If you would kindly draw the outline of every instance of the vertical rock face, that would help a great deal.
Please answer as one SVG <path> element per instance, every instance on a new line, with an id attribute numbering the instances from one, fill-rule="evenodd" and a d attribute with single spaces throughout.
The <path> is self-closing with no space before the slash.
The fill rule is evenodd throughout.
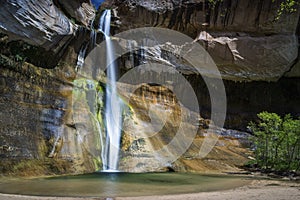
<path id="1" fill-rule="evenodd" d="M 276 34 L 281 33 L 290 34 L 294 34 L 297 28 L 298 21 L 299 15 L 299 10 L 292 14 L 282 14 L 278 20 L 276 20 L 277 15 L 278 11 L 281 1 L 263 0 L 224 0 L 219 2 L 216 6 L 212 11 L 210 17 L 210 28 L 217 30 L 223 31 L 246 32 L 252 32 L 258 34 Z"/>
<path id="2" fill-rule="evenodd" d="M 248 138 L 247 134 L 242 134 L 238 132 L 221 130 L 216 127 L 208 131 L 208 125 L 213 126 L 209 121 L 201 118 L 198 114 L 187 109 L 179 102 L 175 94 L 167 87 L 154 84 L 143 84 L 132 93 L 124 96 L 129 99 L 130 106 L 134 114 L 126 117 L 124 122 L 120 166 L 120 170 L 128 172 L 163 171 L 173 170 L 180 171 L 221 171 L 236 170 L 236 166 L 240 166 L 247 160 L 246 155 L 248 150 L 241 150 L 244 146 L 242 140 Z M 215 146 L 205 159 L 201 159 L 199 155 L 201 146 L 205 144 L 205 136 L 212 135 L 216 137 L 220 137 Z M 236 132 L 239 136 L 235 135 Z"/>
<path id="3" fill-rule="evenodd" d="M 28 1 L 22 0 L 20 1 L 7 1 L 1 6 L 0 11 L 0 28 L 6 32 L 26 41 L 33 44 L 46 47 L 56 46 L 60 40 L 68 37 L 73 34 L 76 28 L 71 22 L 54 4 L 52 0 L 39 1 L 39 4 L 34 1 Z"/>
<path id="4" fill-rule="evenodd" d="M 9 171 L 17 174 L 28 173 L 32 175 L 39 175 L 53 173 L 77 173 L 92 172 L 99 168 L 100 162 L 100 147 L 98 143 L 99 134 L 97 130 L 94 130 L 94 114 L 90 112 L 96 108 L 90 108 L 86 96 L 92 95 L 95 90 L 89 86 L 90 84 L 84 81 L 80 83 L 76 82 L 72 82 L 75 76 L 72 66 L 62 66 L 58 69 L 44 69 L 35 67 L 29 64 L 25 64 L 21 65 L 12 61 L 1 55 L 0 74 L 0 134 L 0 172 Z M 28 165 L 29 161 L 34 161 L 34 165 L 27 168 L 21 167 Z M 55 166 L 60 166 L 55 172 Z"/>
<path id="5" fill-rule="evenodd" d="M 88 26 L 95 16 L 95 10 L 89 1 L 54 1 L 50 0 L 36 1 L 21 1 L 9 0 L 1 2 L 0 13 L 0 31 L 6 34 L 1 34 L 0 69 L 0 91 L 1 95 L 0 102 L 1 111 L 0 118 L 1 123 L 0 128 L 1 135 L 0 142 L 1 172 L 11 172 L 19 174 L 26 173 L 33 175 L 53 173 L 75 173 L 92 172 L 99 168 L 100 148 L 97 142 L 99 137 L 98 132 L 90 127 L 95 127 L 91 120 L 92 118 L 86 100 L 79 101 L 77 106 L 83 118 L 73 119 L 73 90 L 80 96 L 84 96 L 91 91 L 86 91 L 87 83 L 82 83 L 78 86 L 73 81 L 75 77 L 75 67 L 77 54 L 82 45 L 89 44 L 90 31 L 82 27 L 74 37 L 78 24 Z M 25 60 L 39 66 L 34 66 L 25 62 Z M 26 42 L 18 42 L 9 40 L 21 40 Z"/>
<path id="6" fill-rule="evenodd" d="M 209 7 L 208 1 L 159 1 L 151 0 L 147 1 L 131 0 L 127 1 L 112 1 L 117 8 L 120 24 L 117 32 L 140 27 L 151 26 L 174 29 L 190 36 L 198 41 L 205 46 L 219 67 L 224 79 L 237 80 L 277 80 L 292 67 L 298 56 L 298 39 L 296 33 L 299 17 L 300 9 L 293 13 L 289 14 L 283 13 L 277 21 L 276 19 L 280 1 L 273 2 L 270 0 L 259 1 L 241 0 L 228 0 L 218 1 L 214 8 Z"/>
<path id="7" fill-rule="evenodd" d="M 104 6 L 114 6 L 118 8 L 120 18 L 124 23 L 124 27 L 130 27 L 129 24 L 135 27 L 149 25 L 170 28 L 180 31 L 188 32 L 190 36 L 194 36 L 207 25 L 209 30 L 215 30 L 230 32 L 252 32 L 264 34 L 281 33 L 295 33 L 298 23 L 299 11 L 291 14 L 287 14 L 283 13 L 278 20 L 275 20 L 278 12 L 279 6 L 282 1 L 262 0 L 224 0 L 220 1 L 216 0 L 217 3 L 214 6 L 206 0 L 193 0 L 195 1 L 181 0 L 174 1 L 168 0 L 161 1 L 153 0 L 149 0 L 145 1 L 141 0 L 127 0 L 123 1 L 117 0 L 108 0 Z M 136 14 L 140 16 L 136 18 L 133 18 Z M 206 25 L 202 24 L 204 23 L 209 23 Z M 133 21 L 127 19 L 129 18 L 133 20 Z"/>
<path id="8" fill-rule="evenodd" d="M 43 160 L 49 156 L 52 149 L 55 145 L 55 142 L 62 133 L 63 129 L 63 117 L 66 113 L 67 103 L 66 99 L 62 93 L 57 90 L 64 85 L 58 81 L 53 73 L 44 69 L 39 69 L 29 65 L 19 65 L 1 56 L 1 66 L 0 71 L 1 87 L 0 91 L 1 95 L 0 102 L 1 111 L 0 118 L 1 124 L 0 128 L 1 132 L 1 149 L 0 153 L 2 164 L 0 165 L 4 168 L 6 159 L 18 161 L 26 159 L 39 159 Z"/>
<path id="9" fill-rule="evenodd" d="M 227 111 L 226 115 L 225 128 L 241 130 L 247 131 L 248 122 L 256 120 L 256 115 L 261 112 L 264 111 L 274 112 L 283 115 L 290 113 L 294 116 L 300 116 L 300 108 L 298 105 L 300 101 L 300 78 L 282 78 L 275 82 L 258 81 L 246 82 L 237 82 L 226 80 L 224 80 L 224 85 L 226 90 L 227 100 Z M 187 78 L 192 85 L 198 98 L 200 104 L 201 116 L 205 118 L 210 118 L 211 104 L 211 100 L 204 81 L 199 75 L 191 75 Z"/>
<path id="10" fill-rule="evenodd" d="M 277 34 L 269 36 L 261 36 L 257 37 L 250 34 L 246 34 L 232 33 L 226 36 L 219 33 L 214 33 L 210 34 L 204 31 L 199 36 L 197 40 L 204 45 L 214 60 L 222 74 L 224 79 L 231 80 L 236 80 L 249 81 L 258 80 L 276 81 L 286 73 L 294 64 L 298 56 L 298 41 L 296 36 L 292 34 L 290 35 L 283 35 Z"/>
<path id="11" fill-rule="evenodd" d="M 111 1 L 117 8 L 118 14 L 120 18 L 121 24 L 119 31 L 123 31 L 132 28 L 142 27 L 149 26 L 161 27 L 173 29 L 194 37 L 197 35 L 199 26 L 201 28 L 206 19 L 206 9 L 205 4 L 203 0 L 193 1 L 169 1 L 171 0 L 161 1 L 152 0 L 144 1 L 137 0 L 119 1 Z"/>
<path id="12" fill-rule="evenodd" d="M 114 5 L 117 11 L 120 23 L 114 31 L 119 32 L 140 27 L 151 26 L 168 28 L 182 32 L 195 39 L 205 47 L 216 63 L 225 81 L 228 100 L 228 116 L 226 122 L 226 126 L 231 128 L 246 129 L 247 124 L 250 120 L 255 119 L 255 115 L 259 112 L 266 110 L 283 114 L 292 113 L 297 116 L 300 112 L 296 102 L 300 100 L 299 81 L 299 64 L 293 65 L 298 61 L 299 48 L 299 4 L 295 13 L 284 13 L 275 21 L 281 1 L 263 0 L 224 0 L 217 3 L 214 8 L 209 8 L 206 1 L 160 1 L 150 0 L 146 1 L 136 0 L 120 1 L 114 0 L 109 7 Z M 189 75 L 189 79 L 197 93 L 205 117 L 209 117 L 210 103 L 209 95 L 205 91 L 205 85 L 201 88 L 203 81 L 196 75 Z M 173 65 L 177 67 L 187 65 L 179 60 L 173 60 L 171 54 L 161 58 L 161 62 L 171 60 Z M 161 49 L 159 49 L 152 55 L 160 55 Z M 287 77 L 293 77 L 294 79 L 281 78 L 287 73 Z M 264 82 L 273 80 L 275 83 Z"/>

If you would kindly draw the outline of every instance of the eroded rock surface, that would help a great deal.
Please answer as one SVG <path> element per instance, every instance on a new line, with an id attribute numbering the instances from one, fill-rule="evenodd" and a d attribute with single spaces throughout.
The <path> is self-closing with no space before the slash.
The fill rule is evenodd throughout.
<path id="1" fill-rule="evenodd" d="M 21 39 L 31 44 L 43 47 L 49 50 L 50 49 L 56 52 L 66 45 L 77 29 L 77 25 L 69 19 L 59 6 L 54 1 L 50 0 L 37 1 L 17 0 L 8 0 L 1 3 L 0 12 L 0 27 L 1 31 L 7 33 L 10 37 L 11 40 L 16 39 Z M 94 10 L 89 1 L 77 1 L 60 1 L 61 5 L 68 5 L 63 8 L 70 15 L 83 24 L 88 25 L 95 15 Z"/>

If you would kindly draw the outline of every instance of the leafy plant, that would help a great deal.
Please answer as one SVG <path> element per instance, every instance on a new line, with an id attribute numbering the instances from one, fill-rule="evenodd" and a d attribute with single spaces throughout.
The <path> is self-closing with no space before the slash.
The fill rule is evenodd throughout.
<path id="1" fill-rule="evenodd" d="M 269 169 L 282 171 L 281 170 L 287 171 L 300 169 L 300 119 L 293 119 L 290 115 L 286 115 L 283 119 L 278 115 L 274 113 L 263 112 L 258 114 L 259 121 L 255 123 L 250 121 L 249 128 L 254 134 L 252 139 L 255 146 L 254 154 L 255 152 L 256 163 L 260 168 L 269 170 Z"/>
<path id="2" fill-rule="evenodd" d="M 224 0 L 208 0 L 208 4 L 210 8 L 215 8 L 215 6 L 216 6 L 218 2 L 222 2 Z"/>
<path id="3" fill-rule="evenodd" d="M 24 55 L 20 54 L 16 54 L 15 57 L 14 57 L 17 62 L 25 62 L 26 58 Z"/>
<path id="4" fill-rule="evenodd" d="M 277 11 L 277 15 L 275 19 L 276 20 L 277 20 L 281 17 L 283 13 L 292 13 L 297 11 L 297 7 L 299 4 L 300 3 L 295 0 L 285 0 L 281 2 L 280 5 L 279 9 Z M 273 4 L 276 0 L 272 0 Z"/>
<path id="5" fill-rule="evenodd" d="M 277 3 L 275 2 L 280 1 L 279 7 L 277 11 L 277 15 L 275 16 L 275 20 L 279 20 L 281 16 L 285 13 L 289 14 L 297 11 L 297 6 L 299 6 L 300 2 L 299 4 L 298 0 L 272 0 L 272 3 Z M 208 4 L 211 9 L 214 9 L 217 5 L 218 2 L 223 2 L 223 0 L 208 0 Z"/>

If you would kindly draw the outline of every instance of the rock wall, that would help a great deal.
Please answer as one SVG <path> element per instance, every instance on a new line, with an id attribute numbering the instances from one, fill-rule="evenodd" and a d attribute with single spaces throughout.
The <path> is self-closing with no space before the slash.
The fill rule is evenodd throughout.
<path id="1" fill-rule="evenodd" d="M 227 111 L 225 123 L 225 128 L 247 131 L 248 122 L 257 120 L 256 115 L 260 112 L 265 111 L 278 113 L 283 116 L 290 113 L 294 116 L 300 116 L 300 110 L 298 104 L 300 101 L 300 85 L 299 78 L 282 78 L 276 82 L 254 81 L 252 82 L 237 82 L 226 80 L 224 82 L 227 98 Z M 187 78 L 191 83 L 196 92 L 198 99 L 200 108 L 201 116 L 205 118 L 210 118 L 211 106 L 209 94 L 205 83 L 201 77 L 196 75 L 189 75 Z"/>
<path id="2" fill-rule="evenodd" d="M 127 172 L 134 172 L 169 171 L 171 170 L 184 172 L 207 171 L 212 172 L 229 171 L 233 171 L 247 161 L 247 157 L 250 152 L 244 147 L 249 147 L 248 134 L 235 131 L 227 130 L 216 127 L 208 130 L 209 125 L 213 127 L 213 123 L 209 120 L 204 120 L 198 113 L 192 112 L 179 102 L 175 94 L 167 87 L 154 84 L 142 84 L 131 93 L 122 93 L 124 98 L 129 102 L 132 114 L 125 117 L 122 138 L 122 147 L 120 163 L 120 170 Z M 219 140 L 204 159 L 199 156 L 200 149 L 204 146 L 206 137 L 215 137 Z M 132 86 L 124 84 L 120 86 L 121 91 L 125 91 Z M 210 148 L 208 145 L 204 147 Z"/>
<path id="3" fill-rule="evenodd" d="M 259 80 L 276 81 L 286 73 L 296 62 L 298 55 L 298 38 L 296 35 L 297 26 L 299 22 L 299 17 L 300 9 L 291 14 L 283 13 L 277 21 L 276 19 L 280 1 L 265 0 L 261 1 L 257 0 L 253 1 L 247 0 L 225 0 L 217 3 L 214 8 L 210 7 L 207 1 L 154 1 L 156 0 L 142 1 L 136 0 L 134 1 L 111 1 L 116 8 L 120 22 L 119 28 L 114 31 L 118 32 L 139 27 L 151 26 L 167 28 L 176 30 L 186 34 L 200 42 L 207 50 L 220 68 L 220 71 L 224 71 L 223 79 L 248 81 L 255 80 Z"/>
<path id="4" fill-rule="evenodd" d="M 196 37 L 200 30 L 206 29 L 215 31 L 230 32 L 241 32 L 254 33 L 255 35 L 264 34 L 290 33 L 293 34 L 296 32 L 299 15 L 299 11 L 292 13 L 283 13 L 278 20 L 276 20 L 277 14 L 281 0 L 276 1 L 268 0 L 227 0 L 217 1 L 216 5 L 212 6 L 207 0 L 196 0 L 192 1 L 184 0 L 178 0 L 174 1 L 166 0 L 162 1 L 152 0 L 142 1 L 144 0 L 127 0 L 123 1 L 119 0 L 108 0 L 102 7 L 113 7 L 117 8 L 120 19 L 125 24 L 120 26 L 122 30 L 134 27 L 150 25 L 169 28 L 187 33 L 192 37 Z"/>
<path id="5" fill-rule="evenodd" d="M 0 107 L 1 111 L 0 116 L 0 171 L 3 173 L 12 173 L 20 175 L 32 175 L 32 176 L 58 173 L 76 173 L 93 172 L 99 168 L 101 164 L 100 157 L 99 135 L 98 131 L 93 129 L 96 127 L 93 123 L 95 113 L 91 113 L 92 108 L 88 104 L 86 96 L 92 94 L 96 89 L 89 86 L 85 80 L 74 82 L 75 72 L 72 65 L 65 65 L 55 69 L 42 69 L 26 63 L 22 64 L 13 61 L 6 57 L 1 55 L 0 74 Z"/>
<path id="6" fill-rule="evenodd" d="M 206 0 L 190 1 L 183 0 L 173 1 L 162 1 L 150 0 L 146 1 L 132 0 L 123 1 L 109 0 L 104 3 L 102 7 L 117 8 L 114 31 L 118 32 L 134 28 L 149 26 L 162 27 L 176 30 L 195 38 L 205 46 L 220 67 L 226 68 L 226 79 L 239 80 L 277 80 L 294 65 L 298 56 L 298 38 L 295 36 L 299 19 L 299 11 L 289 14 L 283 13 L 279 20 L 275 20 L 280 1 L 265 0 L 261 1 L 257 0 L 253 1 L 245 0 L 240 1 L 234 0 L 218 1 L 213 9 Z M 9 39 L 20 39 L 58 53 L 64 51 L 78 28 L 78 23 L 88 27 L 95 17 L 95 11 L 89 0 L 80 1 L 76 0 L 68 1 L 58 0 L 60 1 L 44 0 L 37 4 L 30 1 L 5 1 L 1 7 L 0 29 L 4 32 L 9 34 Z"/>
<path id="7" fill-rule="evenodd" d="M 90 88 L 89 83 L 84 80 L 75 82 L 76 74 L 75 68 L 78 54 L 82 46 L 87 46 L 89 52 L 94 47 L 90 40 L 91 31 L 87 28 L 95 16 L 95 11 L 90 1 L 50 1 L 1 1 L 0 24 L 0 42 L 2 47 L 0 51 L 0 70 L 1 84 L 0 91 L 1 95 L 0 102 L 1 111 L 0 118 L 0 138 L 0 169 L 1 173 L 31 176 L 51 174 L 93 172 L 100 168 L 101 164 L 100 156 L 99 133 L 93 120 L 97 114 L 90 112 L 97 109 L 90 107 L 87 96 L 94 94 L 95 88 Z M 98 39 L 103 40 L 99 35 Z M 78 111 L 81 117 L 78 118 Z M 77 110 L 72 108 L 76 106 Z"/>
<path id="8" fill-rule="evenodd" d="M 223 78 L 227 93 L 228 107 L 228 113 L 226 121 L 226 127 L 246 130 L 247 123 L 251 120 L 255 120 L 257 113 L 265 110 L 282 114 L 291 113 L 298 117 L 300 112 L 296 103 L 300 100 L 299 81 L 299 11 L 292 13 L 284 13 L 276 20 L 279 4 L 283 1 L 262 0 L 264 1 L 236 0 L 224 0 L 216 4 L 214 8 L 209 8 L 206 1 L 157 1 L 153 0 L 145 1 L 134 0 L 136 1 L 111 1 L 117 11 L 120 22 L 116 32 L 120 32 L 130 29 L 147 26 L 170 28 L 184 33 L 197 40 L 209 53 L 216 63 Z M 186 75 L 196 90 L 202 111 L 201 115 L 210 118 L 210 100 L 201 77 L 190 71 Z M 179 59 L 174 59 L 172 53 L 162 56 L 160 48 L 151 54 L 159 57 L 164 64 L 166 60 L 171 61 L 172 65 L 178 69 L 183 66 L 188 69 L 188 65 Z M 181 48 L 172 43 L 170 50 Z"/>

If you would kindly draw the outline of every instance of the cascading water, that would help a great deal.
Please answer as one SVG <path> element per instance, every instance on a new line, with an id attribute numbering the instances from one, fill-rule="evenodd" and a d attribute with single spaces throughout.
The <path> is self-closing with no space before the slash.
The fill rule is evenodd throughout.
<path id="1" fill-rule="evenodd" d="M 116 76 L 116 67 L 114 63 L 114 51 L 112 42 L 110 36 L 111 10 L 105 10 L 102 15 L 100 19 L 99 29 L 104 33 L 106 42 L 107 61 L 107 78 L 106 97 L 105 114 L 106 130 L 105 143 L 102 149 L 102 153 L 101 153 L 103 165 L 103 171 L 118 171 L 118 166 L 119 155 L 121 132 L 121 123 L 122 119 L 121 112 L 121 104 L 120 100 L 117 95 Z"/>
<path id="2" fill-rule="evenodd" d="M 84 60 L 85 58 L 88 45 L 88 43 L 84 44 L 83 44 L 80 50 L 77 58 L 77 62 L 75 70 L 77 71 L 81 68 L 82 68 L 84 64 Z"/>

